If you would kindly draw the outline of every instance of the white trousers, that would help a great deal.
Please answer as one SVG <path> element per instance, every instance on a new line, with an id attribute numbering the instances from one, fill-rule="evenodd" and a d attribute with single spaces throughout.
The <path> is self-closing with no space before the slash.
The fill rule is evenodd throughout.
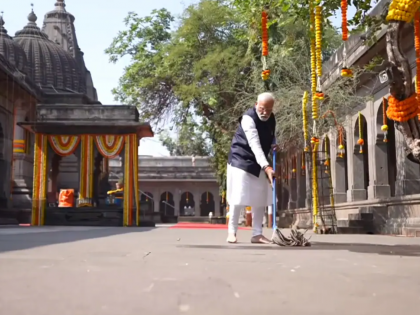
<path id="1" fill-rule="evenodd" d="M 265 207 L 252 207 L 252 225 L 253 229 L 252 232 L 252 236 L 262 235 L 262 228 L 265 210 Z M 228 233 L 236 235 L 238 228 L 239 218 L 241 211 L 245 207 L 239 205 L 229 206 L 229 216 Z"/>

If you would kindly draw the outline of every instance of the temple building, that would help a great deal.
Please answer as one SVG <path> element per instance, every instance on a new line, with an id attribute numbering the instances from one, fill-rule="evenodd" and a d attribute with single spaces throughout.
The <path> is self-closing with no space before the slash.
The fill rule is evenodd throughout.
<path id="1" fill-rule="evenodd" d="M 323 160 L 329 160 L 332 183 L 328 183 L 328 176 L 320 180 L 319 192 L 324 209 L 330 215 L 335 212 L 338 231 L 345 233 L 368 233 L 420 235 L 420 166 L 409 158 L 404 150 L 405 142 L 402 133 L 394 127 L 393 121 L 384 119 L 384 105 L 389 94 L 389 79 L 384 71 L 387 67 L 385 62 L 377 68 L 376 74 L 364 75 L 357 94 L 373 96 L 366 103 L 359 106 L 343 125 L 344 133 L 341 138 L 345 150 L 339 150 L 340 135 L 334 127 L 320 139 L 320 151 L 324 154 Z M 292 173 L 292 163 L 300 167 L 305 156 L 300 152 L 285 154 L 279 167 L 283 170 L 281 181 L 282 189 L 279 195 L 281 201 L 280 226 L 286 227 L 293 225 L 304 227 L 312 227 L 313 222 L 312 215 L 311 192 L 309 166 L 296 173 Z M 377 42 L 370 46 L 363 35 L 351 35 L 348 40 L 323 66 L 322 86 L 325 91 L 339 77 L 345 60 L 347 67 L 367 65 L 374 57 L 380 56 L 387 61 L 386 42 L 386 24 L 377 34 Z M 414 81 L 416 74 L 414 31 L 412 24 L 407 24 L 401 39 L 401 49 L 408 57 Z M 389 0 L 381 0 L 369 14 L 376 15 L 382 14 L 387 8 Z M 387 135 L 380 127 L 386 123 L 389 128 Z M 364 145 L 360 148 L 358 138 L 364 139 Z M 324 165 L 319 165 L 319 172 L 324 173 Z M 331 207 L 332 199 L 336 205 Z"/>
<path id="2" fill-rule="evenodd" d="M 219 186 L 216 176 L 211 164 L 210 158 L 206 157 L 161 157 L 139 156 L 139 175 L 140 198 L 143 203 L 144 215 L 150 216 L 154 216 L 154 220 L 163 222 L 208 220 L 210 212 L 214 216 L 223 216 L 225 200 L 220 197 Z M 110 172 L 110 183 L 116 183 L 121 176 L 123 172 L 121 159 L 114 159 L 109 162 Z"/>
<path id="3" fill-rule="evenodd" d="M 138 110 L 132 106 L 101 106 L 91 75 L 85 64 L 83 53 L 78 44 L 74 23 L 75 17 L 66 10 L 64 0 L 57 0 L 52 11 L 45 14 L 42 29 L 37 25 L 37 17 L 33 9 L 28 15 L 27 24 L 12 37 L 7 33 L 5 19 L 0 16 L 0 74 L 1 78 L 0 113 L 0 170 L 3 175 L 0 188 L 0 218 L 13 218 L 22 223 L 42 224 L 139 225 L 139 213 L 138 176 L 138 146 L 140 138 L 154 136 L 149 124 L 140 122 Z M 117 156 L 122 156 L 124 166 L 122 183 L 125 188 L 121 196 L 122 203 L 105 207 L 105 197 L 110 187 L 108 182 L 109 174 L 108 160 Z"/>
<path id="4" fill-rule="evenodd" d="M 0 74 L 1 78 L 0 113 L 0 170 L 3 175 L 0 188 L 0 220 L 6 218 L 36 225 L 139 225 L 139 220 L 172 221 L 180 217 L 195 218 L 221 214 L 221 201 L 217 181 L 208 158 L 154 158 L 138 156 L 136 143 L 143 137 L 153 136 L 150 126 L 139 121 L 139 115 L 136 108 L 131 106 L 101 106 L 91 75 L 85 64 L 83 53 L 78 43 L 74 22 L 76 18 L 67 11 L 64 0 L 56 0 L 53 10 L 45 14 L 41 29 L 37 16 L 33 10 L 28 15 L 27 24 L 12 37 L 8 32 L 4 18 L 0 16 Z M 114 204 L 106 204 L 110 199 Z"/>

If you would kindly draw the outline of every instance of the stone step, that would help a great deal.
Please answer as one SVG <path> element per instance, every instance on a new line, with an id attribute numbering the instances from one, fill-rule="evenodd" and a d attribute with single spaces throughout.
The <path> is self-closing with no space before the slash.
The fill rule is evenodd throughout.
<path id="1" fill-rule="evenodd" d="M 348 216 L 349 220 L 364 220 L 368 221 L 373 220 L 373 213 L 356 213 L 352 214 L 349 214 Z"/>
<path id="2" fill-rule="evenodd" d="M 340 220 L 337 220 L 337 226 L 340 227 L 356 227 L 369 228 L 373 226 L 373 222 L 371 219 L 370 221 L 364 220 L 353 220 L 344 219 Z"/>
<path id="3" fill-rule="evenodd" d="M 367 234 L 364 228 L 360 227 L 338 227 L 337 230 L 338 230 L 338 234 Z"/>
<path id="4" fill-rule="evenodd" d="M 18 225 L 19 223 L 16 219 L 8 218 L 0 218 L 0 225 Z"/>
<path id="5" fill-rule="evenodd" d="M 407 236 L 416 237 L 420 237 L 420 228 L 410 227 L 406 228 L 403 228 L 402 233 L 403 235 Z"/>

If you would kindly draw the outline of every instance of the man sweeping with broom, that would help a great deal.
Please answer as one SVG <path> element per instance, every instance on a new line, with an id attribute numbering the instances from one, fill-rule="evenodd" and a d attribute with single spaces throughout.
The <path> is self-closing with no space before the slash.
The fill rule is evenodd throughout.
<path id="1" fill-rule="evenodd" d="M 237 240 L 238 223 L 241 210 L 246 206 L 252 207 L 252 217 L 253 231 L 251 242 L 267 244 L 272 242 L 262 234 L 262 225 L 266 206 L 272 205 L 272 186 L 275 175 L 273 169 L 268 162 L 267 159 L 271 149 L 278 150 L 277 145 L 275 145 L 275 135 L 276 123 L 275 118 L 272 112 L 275 101 L 274 95 L 266 92 L 259 95 L 255 107 L 246 111 L 244 115 L 239 119 L 239 126 L 233 138 L 228 159 L 227 174 L 227 201 L 229 205 L 229 214 L 228 235 L 227 242 L 236 244 Z"/>

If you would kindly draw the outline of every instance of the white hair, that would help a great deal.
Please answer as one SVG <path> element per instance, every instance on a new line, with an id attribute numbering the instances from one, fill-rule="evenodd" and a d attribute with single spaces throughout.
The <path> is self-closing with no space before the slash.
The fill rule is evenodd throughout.
<path id="1" fill-rule="evenodd" d="M 257 102 L 264 101 L 271 101 L 275 102 L 275 98 L 273 94 L 269 92 L 266 92 L 259 94 L 257 100 Z"/>

